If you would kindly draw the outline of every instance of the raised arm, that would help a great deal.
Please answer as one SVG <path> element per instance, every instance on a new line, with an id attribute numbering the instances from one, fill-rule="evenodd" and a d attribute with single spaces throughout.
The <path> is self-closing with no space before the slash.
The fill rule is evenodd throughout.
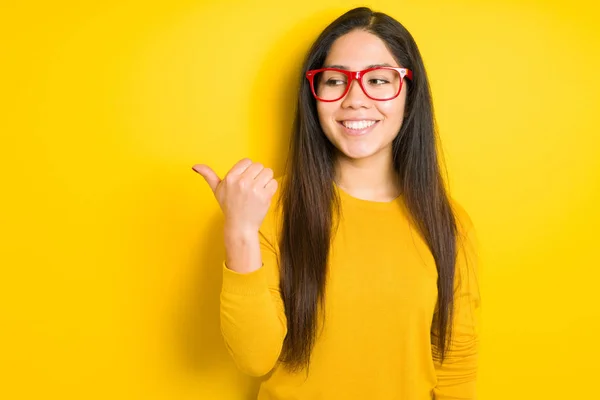
<path id="1" fill-rule="evenodd" d="M 239 369 L 252 376 L 261 376 L 267 374 L 275 365 L 280 355 L 284 338 L 287 332 L 287 324 L 279 287 L 278 257 L 276 233 L 276 219 L 270 207 L 278 185 L 272 170 L 248 159 L 241 159 L 227 174 L 223 181 L 207 165 L 197 164 L 192 168 L 204 177 L 211 188 L 225 216 L 224 238 L 226 250 L 226 259 L 222 264 L 223 282 L 220 299 L 221 330 L 227 348 Z"/>

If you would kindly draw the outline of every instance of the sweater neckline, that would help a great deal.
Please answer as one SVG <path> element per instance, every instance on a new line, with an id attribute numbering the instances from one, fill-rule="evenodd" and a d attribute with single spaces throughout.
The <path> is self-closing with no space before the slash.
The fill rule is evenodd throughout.
<path id="1" fill-rule="evenodd" d="M 358 198 L 351 195 L 343 189 L 334 181 L 334 185 L 343 203 L 346 203 L 352 205 L 357 206 L 364 209 L 376 209 L 381 210 L 396 209 L 401 201 L 402 199 L 402 194 L 389 201 L 377 201 Z"/>

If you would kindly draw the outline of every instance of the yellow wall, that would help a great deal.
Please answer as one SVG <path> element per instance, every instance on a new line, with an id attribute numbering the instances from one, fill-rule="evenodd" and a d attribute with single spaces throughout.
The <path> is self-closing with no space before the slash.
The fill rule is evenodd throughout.
<path id="1" fill-rule="evenodd" d="M 282 171 L 300 61 L 310 42 L 328 22 L 354 4 L 346 0 L 169 2 L 3 2 L 0 6 L 0 119 L 2 172 L 0 278 L 0 399 L 242 399 L 254 390 L 254 382 L 237 373 L 223 346 L 218 327 L 222 216 L 207 186 L 190 168 L 194 163 L 208 163 L 223 175 L 236 160 L 249 156 Z M 600 189 L 599 85 L 598 7 L 581 1 L 382 1 L 368 3 L 399 18 L 415 36 L 428 67 L 453 192 L 478 225 L 483 250 L 484 326 L 480 387 L 482 399 L 592 399 L 599 370 L 598 238 Z"/>

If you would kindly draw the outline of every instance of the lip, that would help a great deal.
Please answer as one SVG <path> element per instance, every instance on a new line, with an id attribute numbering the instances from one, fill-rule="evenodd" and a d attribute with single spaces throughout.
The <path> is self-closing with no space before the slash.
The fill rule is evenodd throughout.
<path id="1" fill-rule="evenodd" d="M 344 126 L 342 122 L 341 121 L 337 121 L 347 136 L 362 136 L 367 134 L 373 130 L 380 122 L 380 120 L 375 120 L 376 122 L 372 125 L 364 129 L 360 130 L 351 129 Z M 366 120 L 368 119 L 345 119 L 344 121 L 357 121 Z"/>

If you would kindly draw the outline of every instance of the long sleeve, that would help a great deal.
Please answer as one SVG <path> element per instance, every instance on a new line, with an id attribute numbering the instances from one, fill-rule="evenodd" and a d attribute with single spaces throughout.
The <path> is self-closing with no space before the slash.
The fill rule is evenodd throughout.
<path id="1" fill-rule="evenodd" d="M 476 389 L 476 379 L 477 375 L 480 321 L 479 264 L 479 260 L 477 256 L 477 241 L 470 219 L 466 216 L 468 226 L 464 235 L 460 234 L 457 248 L 458 252 L 456 267 L 453 331 L 452 341 L 443 364 L 440 364 L 437 346 L 437 338 L 436 331 L 432 332 L 433 358 L 437 376 L 437 384 L 434 390 L 435 400 L 472 400 L 477 398 Z"/>
<path id="2" fill-rule="evenodd" d="M 268 214 L 259 233 L 261 246 L 262 266 L 258 270 L 245 274 L 238 273 L 227 268 L 224 261 L 222 265 L 223 273 L 223 283 L 220 298 L 220 310 L 221 330 L 226 346 L 236 365 L 243 372 L 252 376 L 262 376 L 268 373 L 275 365 L 280 355 L 284 338 L 287 332 L 287 323 L 279 287 L 279 274 L 277 258 L 277 242 L 273 231 L 274 222 L 272 213 Z"/>

